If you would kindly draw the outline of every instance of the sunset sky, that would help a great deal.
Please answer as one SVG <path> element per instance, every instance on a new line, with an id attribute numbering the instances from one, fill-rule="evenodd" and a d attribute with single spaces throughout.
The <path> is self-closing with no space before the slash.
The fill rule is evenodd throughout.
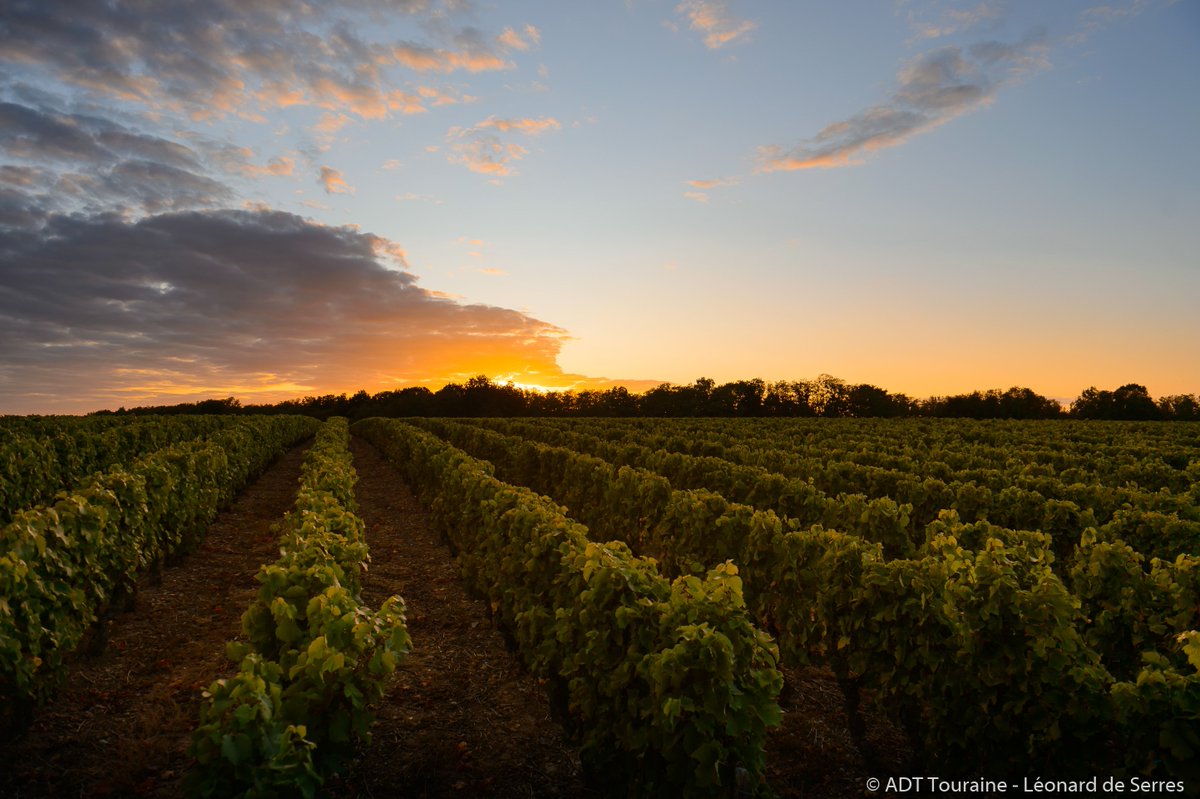
<path id="1" fill-rule="evenodd" d="M 1068 400 L 1087 387 L 1143 383 L 1153 395 L 1200 392 L 1200 1 L 1040 2 L 775 2 L 743 0 L 457 0 L 66 2 L 39 0 L 0 6 L 0 413 L 72 412 L 234 395 L 247 402 L 461 381 L 479 373 L 529 386 L 580 388 L 752 378 L 807 379 L 826 373 L 918 397 L 1016 385 Z"/>

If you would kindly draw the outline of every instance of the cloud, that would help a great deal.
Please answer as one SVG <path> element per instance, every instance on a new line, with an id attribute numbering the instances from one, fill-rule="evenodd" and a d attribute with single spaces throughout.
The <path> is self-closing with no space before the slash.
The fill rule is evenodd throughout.
<path id="1" fill-rule="evenodd" d="M 515 131 L 526 135 L 535 136 L 548 132 L 561 130 L 561 125 L 555 118 L 544 118 L 537 119 L 528 118 L 514 119 L 498 119 L 493 116 L 477 124 L 474 128 L 479 129 L 491 128 L 503 132 Z"/>
<path id="2" fill-rule="evenodd" d="M 952 8 L 942 9 L 936 21 L 919 21 L 914 13 L 910 11 L 908 17 L 919 38 L 932 39 L 944 37 L 965 31 L 984 22 L 998 20 L 1003 14 L 1003 6 L 994 0 L 987 0 L 971 8 Z"/>
<path id="3" fill-rule="evenodd" d="M 203 152 L 176 141 L 148 134 L 95 115 L 63 112 L 50 107 L 0 101 L 0 156 L 25 162 L 5 167 L 5 224 L 33 224 L 50 212 L 105 211 L 121 214 L 137 212 L 155 213 L 192 207 L 211 207 L 225 203 L 233 196 L 229 187 L 207 175 L 209 159 L 221 160 L 223 151 Z"/>
<path id="4" fill-rule="evenodd" d="M 450 162 L 463 165 L 472 171 L 498 178 L 517 174 L 512 162 L 523 159 L 529 152 L 525 147 L 514 142 L 506 141 L 491 131 L 503 134 L 516 133 L 528 136 L 539 136 L 545 133 L 560 130 L 562 125 L 554 118 L 538 118 L 502 119 L 492 116 L 468 128 L 452 127 L 447 134 L 447 158 Z"/>
<path id="5" fill-rule="evenodd" d="M 317 133 L 326 134 L 331 134 L 336 132 L 353 121 L 347 114 L 327 112 L 322 114 L 320 118 L 313 128 Z"/>
<path id="6" fill-rule="evenodd" d="M 417 93 L 422 99 L 428 101 L 434 106 L 448 105 L 462 103 L 470 103 L 476 101 L 477 97 L 462 93 L 456 89 L 441 88 L 428 86 L 418 86 Z"/>
<path id="7" fill-rule="evenodd" d="M 403 194 L 394 196 L 394 199 L 399 202 L 428 202 L 437 205 L 443 204 L 443 200 L 433 195 L 421 194 L 412 192 L 408 192 Z"/>
<path id="8" fill-rule="evenodd" d="M 295 169 L 295 160 L 288 156 L 278 156 L 270 158 L 264 166 L 251 162 L 255 157 L 254 151 L 248 147 L 231 146 L 221 147 L 213 156 L 225 172 L 255 179 L 267 177 L 284 177 L 292 175 Z"/>
<path id="9" fill-rule="evenodd" d="M 529 151 L 517 143 L 504 143 L 497 136 L 479 135 L 473 135 L 451 145 L 447 158 L 451 163 L 460 164 L 477 173 L 501 177 L 516 175 L 516 170 L 509 165 L 513 162 L 521 160 Z"/>
<path id="10" fill-rule="evenodd" d="M 1109 24 L 1125 19 L 1138 16 L 1152 5 L 1153 0 L 1129 0 L 1123 4 L 1106 4 L 1087 7 L 1080 15 L 1080 30 L 1070 38 L 1074 44 L 1081 44 L 1087 41 L 1090 37 Z M 1167 0 L 1169 4 L 1175 0 Z"/>
<path id="11" fill-rule="evenodd" d="M 537 29 L 531 25 L 526 25 L 526 39 L 522 39 L 520 35 L 510 27 L 505 28 L 500 35 L 496 37 L 496 41 L 504 48 L 510 50 L 526 51 L 540 42 L 540 34 Z"/>
<path id="12" fill-rule="evenodd" d="M 690 27 L 704 35 L 704 44 L 711 49 L 719 49 L 730 44 L 737 44 L 747 41 L 751 32 L 758 27 L 756 22 L 734 18 L 729 11 L 727 0 L 684 0 L 676 6 L 676 12 L 686 18 Z"/>
<path id="13" fill-rule="evenodd" d="M 149 213 L 221 205 L 232 199 L 232 193 L 227 186 L 203 175 L 198 175 L 166 164 L 148 161 L 134 160 L 121 162 L 109 168 L 85 174 L 77 173 L 64 173 L 58 180 L 55 190 L 78 201 L 82 207 L 91 211 L 112 211 L 134 200 L 137 210 Z"/>
<path id="14" fill-rule="evenodd" d="M 448 73 L 460 70 L 473 73 L 513 69 L 516 65 L 507 59 L 477 30 L 465 28 L 453 37 L 452 44 L 448 49 L 410 42 L 398 42 L 387 51 L 387 56 L 396 63 L 418 72 L 435 72 Z M 497 43 L 504 47 L 504 34 L 497 38 Z"/>
<path id="15" fill-rule="evenodd" d="M 199 167 L 199 155 L 187 146 L 160 137 L 144 134 L 97 116 L 64 113 L 44 106 L 35 107 L 11 102 L 0 102 L 0 146 L 8 156 L 33 161 L 101 164 L 131 158 L 157 161 L 181 168 L 192 169 Z"/>
<path id="16" fill-rule="evenodd" d="M 202 121 L 232 115 L 260 121 L 263 110 L 304 104 L 376 119 L 392 111 L 416 113 L 424 109 L 418 96 L 395 88 L 398 80 L 387 68 L 400 67 L 420 72 L 483 71 L 513 68 L 497 42 L 470 28 L 453 29 L 448 10 L 424 0 L 354 0 L 330 5 L 302 0 L 165 0 L 149 4 L 121 2 L 68 3 L 51 0 L 6 7 L 0 30 L 0 61 L 25 70 L 42 70 L 62 82 L 113 99 L 141 103 L 157 111 L 175 110 Z M 372 31 L 385 28 L 379 22 L 407 19 L 433 33 L 433 41 L 367 41 L 354 32 L 369 19 Z M 526 28 L 522 44 L 536 43 L 536 29 Z"/>
<path id="17" fill-rule="evenodd" d="M 708 190 L 715 188 L 729 187 L 738 184 L 737 178 L 719 178 L 717 179 L 695 180 L 686 181 L 687 185 L 697 189 Z"/>
<path id="18" fill-rule="evenodd" d="M 1032 70 L 1046 67 L 1046 48 L 1038 39 L 1014 45 L 992 42 L 980 43 L 966 50 L 956 47 L 945 47 L 920 55 L 904 65 L 897 77 L 897 87 L 890 100 L 823 128 L 815 137 L 792 148 L 769 146 L 759 148 L 757 172 L 767 172 L 840 167 L 860 164 L 866 154 L 897 145 L 990 103 L 1000 88 Z"/>
<path id="19" fill-rule="evenodd" d="M 345 180 L 342 172 L 336 169 L 326 166 L 321 166 L 318 179 L 328 194 L 353 194 L 355 190 Z"/>
<path id="20" fill-rule="evenodd" d="M 168 213 L 131 222 L 108 216 L 52 217 L 44 228 L 0 231 L 0 249 L 6 257 L 0 274 L 0 412 L 70 411 L 230 395 L 276 399 L 300 394 L 382 389 L 409 382 L 446 380 L 472 374 L 531 373 L 563 376 L 555 361 L 566 333 L 557 327 L 509 309 L 459 303 L 419 287 L 416 277 L 401 268 L 403 253 L 394 243 L 353 229 L 321 226 L 289 214 L 269 210 Z"/>
<path id="21" fill-rule="evenodd" d="M 735 185 L 739 182 L 738 178 L 717 178 L 715 179 L 689 180 L 684 183 L 694 189 L 683 193 L 685 198 L 702 203 L 707 203 L 710 198 L 708 191 L 713 189 L 729 187 Z"/>

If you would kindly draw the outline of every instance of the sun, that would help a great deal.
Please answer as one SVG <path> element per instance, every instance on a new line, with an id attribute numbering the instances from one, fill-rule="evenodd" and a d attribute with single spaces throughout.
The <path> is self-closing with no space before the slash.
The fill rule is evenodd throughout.
<path id="1" fill-rule="evenodd" d="M 499 375 L 492 379 L 496 385 L 510 385 L 518 389 L 525 391 L 531 391 L 544 394 L 565 390 L 560 387 L 553 387 L 517 379 L 522 376 L 518 373 L 508 373 L 510 374 Z"/>

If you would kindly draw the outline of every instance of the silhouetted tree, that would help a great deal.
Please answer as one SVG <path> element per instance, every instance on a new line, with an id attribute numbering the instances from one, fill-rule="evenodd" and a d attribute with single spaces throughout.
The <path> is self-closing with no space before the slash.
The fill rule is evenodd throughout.
<path id="1" fill-rule="evenodd" d="M 754 417 L 763 415 L 766 384 L 760 379 L 733 381 L 720 385 L 713 390 L 710 396 L 706 415 L 721 416 Z"/>
<path id="2" fill-rule="evenodd" d="M 910 410 L 911 402 L 906 395 L 893 395 L 881 388 L 867 384 L 860 384 L 850 388 L 846 394 L 845 408 L 847 415 L 855 417 L 897 417 L 906 415 Z"/>
<path id="3" fill-rule="evenodd" d="M 1161 415 L 1163 419 L 1179 421 L 1200 421 L 1200 398 L 1194 395 L 1182 394 L 1160 397 L 1157 404 Z"/>
<path id="4" fill-rule="evenodd" d="M 1113 391 L 1105 391 L 1090 387 L 1082 392 L 1078 398 L 1072 403 L 1070 413 L 1074 418 L 1109 420 L 1153 420 L 1162 418 L 1161 411 L 1150 396 L 1146 387 L 1139 384 L 1130 383 L 1124 385 Z"/>
<path id="5" fill-rule="evenodd" d="M 984 392 L 976 391 L 966 394 L 930 398 L 918 404 L 921 413 L 929 416 L 959 418 L 990 419 L 1004 418 L 1015 419 L 1040 419 L 1059 418 L 1063 413 L 1061 405 L 1055 400 L 1040 395 L 1027 388 L 1013 387 L 1004 392 L 994 389 Z"/>
<path id="6" fill-rule="evenodd" d="M 1122 386 L 1113 392 L 1115 409 L 1117 414 L 1116 418 L 1130 420 L 1153 420 L 1162 418 L 1158 407 L 1150 396 L 1145 386 L 1131 383 Z"/>
<path id="7" fill-rule="evenodd" d="M 312 396 L 270 404 L 243 405 L 234 397 L 166 406 L 149 406 L 95 413 L 111 414 L 250 413 L 297 413 L 323 419 L 336 415 L 359 419 L 371 416 L 520 416 L 681 417 L 685 416 L 862 417 L 929 416 L 977 418 L 1048 419 L 1066 415 L 1060 403 L 1025 388 L 995 389 L 915 401 L 903 394 L 894 394 L 871 384 L 852 385 L 825 373 L 813 380 L 783 381 L 768 384 L 759 379 L 733 381 L 719 385 L 705 376 L 688 385 L 661 384 L 639 395 L 620 385 L 604 390 L 541 392 L 520 389 L 511 383 L 499 385 L 483 374 L 471 378 L 464 384 L 450 382 L 435 392 L 421 386 L 383 392 Z M 1200 399 L 1193 395 L 1166 396 L 1154 402 L 1144 385 L 1129 383 L 1111 392 L 1089 387 L 1071 404 L 1069 414 L 1072 418 L 1200 421 Z"/>
<path id="8" fill-rule="evenodd" d="M 764 415 L 784 417 L 810 417 L 815 416 L 816 412 L 810 403 L 811 391 L 811 385 L 804 381 L 781 381 L 767 385 L 763 403 Z"/>

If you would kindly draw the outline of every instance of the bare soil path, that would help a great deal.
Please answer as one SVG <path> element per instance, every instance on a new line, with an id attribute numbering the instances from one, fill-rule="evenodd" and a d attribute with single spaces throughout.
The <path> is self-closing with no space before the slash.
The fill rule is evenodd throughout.
<path id="1" fill-rule="evenodd" d="M 466 594 L 452 552 L 431 527 L 428 516 L 397 472 L 368 443 L 357 437 L 351 442 L 358 474 L 358 513 L 366 523 L 372 562 L 364 584 L 364 600 L 375 608 L 394 593 L 403 596 L 407 604 L 408 627 L 414 646 L 377 713 L 371 747 L 331 789 L 337 799 L 366 799 L 370 797 L 590 797 L 597 792 L 583 782 L 577 754 L 552 716 L 544 690 L 523 668 L 492 625 L 486 603 Z M 840 688 L 827 669 L 786 670 L 788 686 L 779 701 L 785 713 L 784 725 L 769 734 L 767 779 L 779 798 L 865 796 L 866 777 L 874 777 L 851 738 Z M 883 770 L 903 773 L 908 753 L 903 737 L 875 713 L 865 712 L 869 739 L 881 757 Z"/>
<path id="2" fill-rule="evenodd" d="M 366 442 L 356 436 L 351 445 L 359 478 L 357 490 L 358 512 L 366 524 L 371 560 L 363 591 L 366 604 L 377 608 L 389 595 L 400 594 L 407 604 L 408 627 L 415 649 L 401 665 L 388 694 L 378 709 L 371 745 L 331 791 L 342 799 L 357 797 L 588 797 L 592 793 L 583 785 L 577 750 L 567 742 L 563 728 L 552 718 L 544 688 L 523 668 L 491 622 L 487 604 L 466 594 L 452 553 L 429 524 L 428 517 L 397 472 Z"/>
<path id="3" fill-rule="evenodd" d="M 0 797 L 38 797 L 179 796 L 181 779 L 192 760 L 185 754 L 198 719 L 201 691 L 215 679 L 232 673 L 233 667 L 224 655 L 226 642 L 240 634 L 240 617 L 257 591 L 255 576 L 260 565 L 278 558 L 277 535 L 270 529 L 290 509 L 296 494 L 304 446 L 287 452 L 213 522 L 201 547 L 178 566 L 164 570 L 161 585 L 142 584 L 135 609 L 110 621 L 108 646 L 100 656 L 77 655 L 58 699 L 38 711 L 27 735 L 0 748 Z"/>

